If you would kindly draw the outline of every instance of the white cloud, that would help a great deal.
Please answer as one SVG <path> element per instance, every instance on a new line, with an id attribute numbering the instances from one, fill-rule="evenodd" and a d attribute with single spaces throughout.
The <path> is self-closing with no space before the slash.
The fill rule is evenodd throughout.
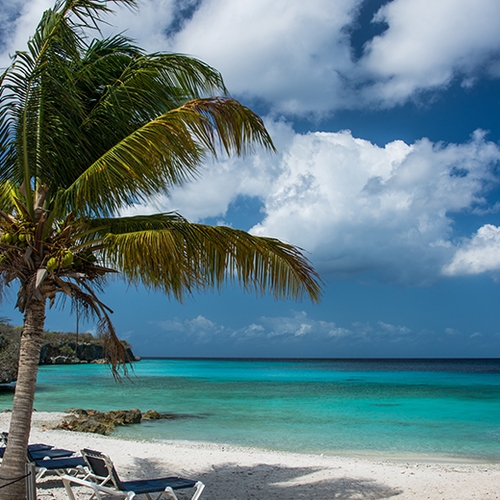
<path id="1" fill-rule="evenodd" d="M 175 21 L 175 14 L 179 9 L 179 2 L 175 0 L 138 0 L 137 7 L 133 9 L 123 6 L 109 5 L 114 12 L 105 18 L 108 24 L 101 26 L 103 34 L 107 36 L 118 33 L 122 33 L 126 36 L 132 39 L 142 48 L 147 52 L 168 51 L 169 47 L 166 30 Z M 184 3 L 188 4 L 189 0 L 185 0 Z"/>
<path id="2" fill-rule="evenodd" d="M 471 275 L 500 270 L 500 227 L 488 224 L 480 228 L 475 235 L 471 239 L 466 241 L 456 252 L 451 262 L 443 268 L 443 273 L 450 276 L 463 275 Z"/>
<path id="3" fill-rule="evenodd" d="M 180 187 L 173 189 L 169 196 L 162 196 L 149 200 L 147 204 L 134 206 L 122 212 L 123 216 L 176 210 L 191 221 L 199 221 L 204 218 L 211 217 L 224 217 L 230 203 L 234 201 L 239 195 L 263 198 L 269 196 L 275 187 L 276 180 L 281 174 L 281 154 L 276 155 L 260 150 L 251 155 L 244 158 L 223 159 L 213 162 L 209 162 L 202 170 L 199 178 Z M 295 135 L 290 126 L 283 122 L 268 122 L 267 127 L 271 134 L 275 145 L 279 151 L 286 151 Z"/>
<path id="4" fill-rule="evenodd" d="M 394 0 L 383 6 L 375 18 L 388 24 L 387 30 L 367 43 L 363 57 L 354 61 L 349 32 L 356 24 L 362 0 L 311 0 L 304 2 L 254 0 L 250 2 L 239 0 L 192 0 L 181 3 L 174 0 L 141 0 L 137 11 L 112 6 L 117 12 L 106 19 L 112 26 L 103 26 L 103 34 L 124 32 L 148 51 L 177 51 L 194 55 L 222 71 L 231 93 L 243 98 L 254 98 L 269 103 L 273 112 L 289 114 L 327 114 L 333 110 L 366 106 L 392 106 L 405 101 L 419 91 L 446 86 L 454 77 L 460 77 L 464 86 L 472 86 L 485 72 L 499 78 L 500 32 L 497 28 L 500 18 L 500 3 L 496 0 L 436 0 L 430 3 L 419 0 Z M 8 1 L 2 0 L 5 35 L 3 51 L 0 57 L 2 67 L 8 63 L 7 54 L 24 47 L 45 9 L 52 7 L 53 0 Z M 17 10 L 21 13 L 13 22 L 5 23 Z M 192 16 L 182 19 L 179 15 L 189 11 Z"/>
<path id="5" fill-rule="evenodd" d="M 261 317 L 254 323 L 238 328 L 232 328 L 218 324 L 202 316 L 191 319 L 181 320 L 177 319 L 164 321 L 158 323 L 162 330 L 174 335 L 189 339 L 190 342 L 201 343 L 216 341 L 220 343 L 230 342 L 243 343 L 289 343 L 323 341 L 335 342 L 348 340 L 353 341 L 365 340 L 374 342 L 378 339 L 384 339 L 392 342 L 407 339 L 412 332 L 409 328 L 380 321 L 373 325 L 356 323 L 347 327 L 339 326 L 334 322 L 314 319 L 310 317 L 303 311 L 294 311 L 290 316 Z"/>
<path id="6" fill-rule="evenodd" d="M 205 0 L 193 18 L 175 38 L 172 48 L 198 56 L 221 70 L 232 92 L 238 95 L 266 100 L 274 111 L 291 114 L 315 113 L 321 115 L 332 110 L 370 105 L 392 106 L 404 102 L 418 91 L 443 87 L 456 77 L 460 77 L 465 88 L 472 86 L 485 71 L 498 78 L 498 57 L 500 53 L 500 33 L 497 27 L 500 20 L 500 4 L 495 0 L 437 0 L 431 3 L 414 0 L 393 0 L 379 10 L 374 21 L 387 23 L 387 30 L 366 44 L 364 56 L 358 61 L 353 60 L 349 32 L 355 24 L 361 4 L 360 0 L 341 0 L 333 3 L 327 0 L 312 0 L 307 3 L 257 0 L 250 2 L 236 2 L 232 0 Z"/>
<path id="7" fill-rule="evenodd" d="M 404 282 L 424 282 L 435 277 L 452 252 L 452 214 L 482 204 L 485 187 L 496 182 L 491 167 L 500 160 L 500 149 L 496 144 L 485 141 L 483 134 L 478 131 L 467 144 L 435 144 L 424 138 L 409 146 L 401 141 L 394 141 L 382 148 L 367 141 L 354 138 L 348 130 L 340 133 L 314 133 L 295 135 L 282 155 L 280 166 L 281 171 L 268 195 L 264 195 L 265 219 L 251 230 L 257 235 L 275 236 L 298 245 L 310 251 L 320 271 L 341 274 L 377 271 L 386 279 Z"/>
<path id="8" fill-rule="evenodd" d="M 351 132 L 297 134 L 284 122 L 269 121 L 268 127 L 280 153 L 274 156 L 261 152 L 244 159 L 227 159 L 207 166 L 200 180 L 125 213 L 177 210 L 195 222 L 206 217 L 225 218 L 229 204 L 240 195 L 260 198 L 265 217 L 253 230 L 255 234 L 279 237 L 308 249 L 321 272 L 337 275 L 377 271 L 382 279 L 404 282 L 424 282 L 435 277 L 445 265 L 447 274 L 465 273 L 466 265 L 456 260 L 468 258 L 466 245 L 457 254 L 452 231 L 454 213 L 469 209 L 485 213 L 496 209 L 483 202 L 484 189 L 496 182 L 490 166 L 500 159 L 499 147 L 478 133 L 466 144 L 437 144 L 425 139 L 409 144 L 396 140 L 381 147 L 352 136 Z M 360 91 L 373 103 L 394 104 L 423 89 L 447 84 L 457 73 L 464 78 L 464 85 L 473 85 L 478 67 L 489 64 L 500 48 L 500 31 L 496 29 L 500 15 L 500 4 L 495 0 L 437 0 L 431 4 L 417 0 L 393 0 L 380 10 L 376 19 L 386 21 L 388 29 L 368 45 L 365 56 L 356 62 L 352 60 L 347 28 L 354 22 L 361 0 L 313 0 L 309 2 L 202 0 L 191 20 L 187 20 L 175 37 L 168 39 L 165 29 L 173 24 L 178 3 L 173 0 L 141 0 L 139 13 L 121 9 L 109 21 L 117 26 L 112 31 L 126 30 L 149 50 L 178 49 L 200 57 L 223 71 L 232 92 L 275 102 L 275 110 L 304 113 L 319 112 L 367 103 L 360 98 L 355 105 L 351 88 L 345 84 L 369 78 L 373 81 Z M 52 5 L 52 0 L 32 0 L 13 4 L 23 11 L 15 23 L 11 47 L 22 47 L 44 10 Z M 469 243 L 475 254 L 487 244 L 479 239 Z M 482 257 L 488 271 L 497 265 Z"/>
<path id="9" fill-rule="evenodd" d="M 10 63 L 10 59 L 9 55 L 13 55 L 16 50 L 26 50 L 28 38 L 33 35 L 34 31 L 42 16 L 43 12 L 53 6 L 53 0 L 2 0 L 0 3 L 0 9 L 1 13 L 0 22 L 2 25 L 2 51 L 0 55 L 0 68 L 6 68 Z"/>
<path id="10" fill-rule="evenodd" d="M 201 315 L 200 315 L 192 319 L 181 320 L 177 319 L 156 322 L 162 330 L 167 332 L 177 334 L 181 333 L 183 337 L 191 339 L 198 343 L 208 343 L 221 335 L 225 336 L 226 334 L 224 327 L 215 323 Z"/>
<path id="11" fill-rule="evenodd" d="M 205 0 L 193 18 L 177 36 L 173 45 L 173 49 L 195 55 L 221 70 L 231 92 L 240 96 L 255 97 L 273 103 L 273 109 L 287 113 L 322 112 L 338 99 L 344 85 L 341 74 L 351 68 L 350 47 L 344 28 L 352 21 L 353 10 L 361 0 L 317 0 L 302 2 L 255 0 L 248 2 L 229 0 Z"/>
<path id="12" fill-rule="evenodd" d="M 497 27 L 500 20 L 500 3 L 495 0 L 435 0 L 431 2 L 423 2 L 419 0 L 394 0 L 382 7 L 377 14 L 375 20 L 388 24 L 388 29 L 381 35 L 374 38 L 367 46 L 366 55 L 360 62 L 361 70 L 366 71 L 370 78 L 374 78 L 376 83 L 369 89 L 368 93 L 373 101 L 394 104 L 405 100 L 417 91 L 446 85 L 456 76 L 461 77 L 465 86 L 471 86 L 474 82 L 474 75 L 487 71 L 495 73 L 495 64 L 500 54 L 500 32 Z"/>
<path id="13" fill-rule="evenodd" d="M 285 317 L 260 317 L 261 328 L 260 333 L 262 337 L 267 339 L 284 338 L 295 339 L 305 337 L 340 338 L 354 334 L 351 330 L 341 327 L 336 326 L 335 322 L 330 322 L 312 319 L 308 317 L 306 312 L 300 311 L 291 316 Z M 240 331 L 246 332 L 246 327 Z"/>
<path id="14" fill-rule="evenodd" d="M 229 205 L 238 195 L 257 196 L 262 202 L 262 221 L 250 230 L 254 234 L 279 238 L 304 248 L 322 274 L 336 276 L 375 272 L 377 279 L 402 283 L 424 283 L 437 279 L 443 266 L 451 261 L 456 250 L 453 235 L 454 217 L 456 213 L 486 206 L 483 195 L 499 181 L 493 168 L 500 160 L 500 146 L 486 140 L 481 130 L 474 133 L 469 142 L 462 144 L 441 144 L 422 139 L 410 145 L 400 141 L 393 141 L 382 147 L 352 136 L 351 132 L 295 134 L 284 122 L 270 122 L 268 126 L 280 152 L 275 157 L 263 152 L 245 159 L 230 159 L 209 166 L 199 180 L 173 191 L 170 198 L 159 200 L 157 208 L 163 210 L 175 210 L 195 221 L 208 217 L 224 218 Z"/>

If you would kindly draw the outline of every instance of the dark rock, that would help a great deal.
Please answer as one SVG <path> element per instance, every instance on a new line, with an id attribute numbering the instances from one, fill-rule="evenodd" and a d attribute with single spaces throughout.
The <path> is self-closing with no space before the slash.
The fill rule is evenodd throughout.
<path id="1" fill-rule="evenodd" d="M 109 415 L 110 420 L 116 425 L 127 425 L 136 423 L 140 423 L 142 416 L 142 412 L 138 409 L 133 409 L 131 410 L 126 410 L 110 411 L 105 415 Z"/>
<path id="2" fill-rule="evenodd" d="M 73 356 L 64 356 L 60 355 L 53 358 L 51 358 L 51 364 L 76 364 L 81 363 L 79 359 Z"/>
<path id="3" fill-rule="evenodd" d="M 65 420 L 57 427 L 62 429 L 80 432 L 84 432 L 95 433 L 105 435 L 109 434 L 114 428 L 114 426 L 108 423 L 104 423 L 99 421 L 94 418 L 82 419 L 78 419 L 74 418 L 76 419 Z"/>
<path id="4" fill-rule="evenodd" d="M 71 340 L 70 342 L 52 342 L 43 344 L 41 350 L 39 364 L 43 365 L 48 364 L 66 364 L 83 362 L 92 363 L 96 362 L 101 363 L 106 363 L 104 349 L 103 345 L 95 342 L 85 342 L 77 344 Z M 130 362 L 139 360 L 140 358 L 136 357 L 130 347 L 126 347 L 127 356 Z"/>
<path id="5" fill-rule="evenodd" d="M 76 355 L 80 360 L 91 361 L 104 358 L 104 350 L 103 346 L 99 344 L 89 343 L 85 343 L 83 344 L 79 344 L 76 350 Z"/>
<path id="6" fill-rule="evenodd" d="M 144 420 L 148 420 L 161 419 L 165 417 L 162 414 L 155 410 L 147 410 L 142 416 L 142 417 Z"/>
<path id="7" fill-rule="evenodd" d="M 67 411 L 74 416 L 64 420 L 57 428 L 82 432 L 88 432 L 102 434 L 108 434 L 118 425 L 126 425 L 140 423 L 142 415 L 139 409 L 125 410 L 121 410 L 106 412 L 101 412 L 94 410 L 72 409 Z"/>

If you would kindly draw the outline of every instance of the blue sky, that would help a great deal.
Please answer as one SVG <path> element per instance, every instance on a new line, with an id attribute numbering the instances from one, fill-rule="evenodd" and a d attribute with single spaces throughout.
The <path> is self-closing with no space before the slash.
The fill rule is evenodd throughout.
<path id="1" fill-rule="evenodd" d="M 496 0 L 310 0 L 304 3 L 287 0 L 141 0 L 139 11 L 118 10 L 104 31 L 108 34 L 124 31 L 148 51 L 175 51 L 194 55 L 220 70 L 232 95 L 262 115 L 279 151 L 274 155 L 259 151 L 242 159 L 223 159 L 205 166 L 199 180 L 126 212 L 135 214 L 175 209 L 193 221 L 232 225 L 259 235 L 278 237 L 305 249 L 326 285 L 321 305 L 256 297 L 229 288 L 220 294 L 194 295 L 181 305 L 162 296 L 112 283 L 102 298 L 113 310 L 116 329 L 143 356 L 402 357 L 496 357 L 500 355 L 500 121 L 500 3 Z M 23 47 L 43 11 L 53 3 L 45 0 L 2 0 L 0 15 L 0 66 L 8 64 L 7 54 Z M 58 308 L 48 313 L 46 327 L 51 330 L 75 330 L 75 317 Z M 2 314 L 20 324 L 21 318 L 12 308 L 14 292 L 2 306 Z M 95 325 L 87 323 L 80 328 L 92 331 Z"/>

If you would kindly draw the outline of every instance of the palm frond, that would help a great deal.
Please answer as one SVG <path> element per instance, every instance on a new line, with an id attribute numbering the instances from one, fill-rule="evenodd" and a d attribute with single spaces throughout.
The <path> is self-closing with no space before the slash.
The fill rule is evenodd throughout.
<path id="1" fill-rule="evenodd" d="M 319 300 L 321 281 L 301 249 L 271 238 L 260 238 L 232 228 L 192 224 L 176 213 L 114 219 L 118 210 L 169 190 L 196 176 L 207 156 L 243 155 L 258 146 L 273 152 L 275 147 L 260 117 L 229 96 L 220 73 L 199 60 L 180 54 L 147 54 L 122 35 L 90 41 L 88 32 L 99 28 L 112 3 L 134 7 L 137 0 L 56 0 L 55 6 L 44 14 L 26 51 L 16 53 L 9 68 L 0 77 L 0 232 L 4 240 L 0 242 L 0 290 L 16 279 L 21 282 L 17 306 L 22 312 L 28 310 L 31 302 L 65 296 L 84 307 L 98 319 L 104 336 L 110 341 L 112 363 L 125 361 L 106 308 L 93 290 L 105 283 L 109 274 L 121 271 L 129 283 L 140 283 L 181 299 L 188 293 L 237 284 L 258 294 L 270 292 L 277 298 L 301 298 L 306 295 L 314 302 Z"/>
<path id="2" fill-rule="evenodd" d="M 209 153 L 216 155 L 221 148 L 228 153 L 243 154 L 257 143 L 273 151 L 274 147 L 261 119 L 248 108 L 230 98 L 213 98 L 192 101 L 142 126 L 106 153 L 84 172 L 68 189 L 60 192 L 58 203 L 65 209 L 87 214 L 110 215 L 124 206 L 146 199 L 159 192 L 167 192 L 171 186 L 181 184 L 195 175 L 200 165 Z"/>
<path id="3" fill-rule="evenodd" d="M 227 91 L 220 73 L 200 60 L 180 54 L 165 54 L 159 53 L 147 54 L 133 45 L 131 41 L 120 35 L 104 40 L 93 40 L 82 62 L 81 77 L 83 82 L 93 82 L 92 87 L 99 92 L 95 94 L 93 107 L 88 119 L 88 123 L 94 123 L 97 118 L 108 117 L 110 111 L 121 113 L 125 116 L 125 124 L 141 124 L 152 119 L 193 99 L 214 95 L 226 95 Z"/>
<path id="4" fill-rule="evenodd" d="M 14 123 L 12 113 L 13 109 L 10 97 L 6 91 L 7 90 L 4 84 L 6 73 L 5 71 L 0 77 L 0 182 L 5 179 L 11 179 L 13 175 L 15 166 L 15 144 L 13 131 Z"/>
<path id="5" fill-rule="evenodd" d="M 12 182 L 8 180 L 0 181 L 0 210 L 9 213 L 13 212 L 16 208 L 20 195 L 18 188 L 18 184 Z"/>
<path id="6" fill-rule="evenodd" d="M 177 214 L 156 214 L 158 215 L 101 220 L 101 231 L 108 230 L 104 243 L 105 259 L 124 274 L 131 283 L 141 283 L 151 288 L 161 290 L 181 300 L 185 293 L 210 289 L 219 289 L 226 283 L 237 283 L 247 290 L 262 294 L 269 292 L 276 298 L 301 298 L 307 295 L 314 302 L 318 301 L 321 294 L 321 281 L 309 262 L 300 249 L 272 238 L 257 237 L 233 228 L 189 223 Z"/>
<path id="7" fill-rule="evenodd" d="M 67 130 L 75 121 L 68 120 L 62 110 L 78 110 L 78 99 L 74 99 L 74 85 L 64 84 L 72 79 L 71 61 L 78 61 L 80 52 L 84 50 L 85 28 L 97 28 L 102 15 L 110 11 L 106 0 L 61 0 L 56 2 L 55 7 L 45 12 L 33 36 L 28 42 L 28 50 L 24 52 L 16 52 L 11 65 L 6 72 L 2 87 L 8 90 L 7 105 L 2 107 L 16 125 L 7 127 L 15 135 L 17 143 L 14 160 L 7 155 L 9 176 L 23 179 L 27 206 L 33 218 L 33 184 L 35 179 L 42 178 L 42 182 L 51 186 L 50 178 L 54 171 L 42 168 L 52 164 L 51 160 L 66 152 L 66 147 L 62 152 L 54 138 L 61 136 L 60 131 L 64 130 L 67 137 L 78 131 L 77 127 Z M 114 3 L 122 3 L 132 7 L 136 5 L 136 0 L 114 0 Z M 0 140 L 6 134 L 3 117 L 0 117 Z M 61 119 L 62 114 L 67 120 Z"/>
<path id="8" fill-rule="evenodd" d="M 113 12 L 108 6 L 109 3 L 120 4 L 133 8 L 137 6 L 137 0 L 57 0 L 53 9 L 58 12 L 63 16 L 68 18 L 72 15 L 76 18 L 72 23 L 75 28 L 99 29 L 99 22 L 102 22 L 102 15 Z"/>

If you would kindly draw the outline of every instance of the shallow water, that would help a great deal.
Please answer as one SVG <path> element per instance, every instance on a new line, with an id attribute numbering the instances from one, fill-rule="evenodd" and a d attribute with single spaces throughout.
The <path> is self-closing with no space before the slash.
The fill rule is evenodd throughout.
<path id="1" fill-rule="evenodd" d="M 204 441 L 302 452 L 331 453 L 353 452 L 399 456 L 411 454 L 483 459 L 500 461 L 500 360 L 184 360 L 146 359 L 135 364 L 131 379 L 117 385 L 108 367 L 100 365 L 64 365 L 40 367 L 35 404 L 38 411 L 62 411 L 74 407 L 104 410 L 138 408 L 144 411 L 151 409 L 175 415 L 173 419 L 154 421 L 119 429 L 116 435 L 148 439 L 173 439 Z M 10 408 L 12 394 L 0 392 L 0 409 Z"/>

